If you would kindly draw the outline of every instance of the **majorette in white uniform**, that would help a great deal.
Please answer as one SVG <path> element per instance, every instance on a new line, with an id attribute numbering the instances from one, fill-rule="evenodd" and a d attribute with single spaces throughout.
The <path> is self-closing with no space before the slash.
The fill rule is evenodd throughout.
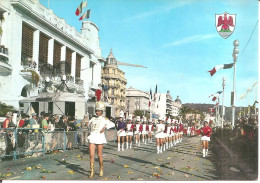
<path id="1" fill-rule="evenodd" d="M 143 118 L 142 131 L 142 140 L 145 145 L 146 145 L 147 141 L 148 127 L 147 123 L 146 125 L 147 120 L 146 122 L 146 117 Z"/>
<path id="2" fill-rule="evenodd" d="M 171 122 L 171 120 L 169 117 L 167 121 L 166 132 L 166 148 L 167 150 L 170 145 L 170 143 L 171 139 L 170 141 L 171 137 L 171 124 L 170 126 Z"/>
<path id="3" fill-rule="evenodd" d="M 149 119 L 148 132 L 148 136 L 150 136 L 150 138 L 148 137 L 151 144 L 152 142 L 153 128 L 153 126 L 152 119 Z"/>
<path id="4" fill-rule="evenodd" d="M 98 144 L 103 144 L 107 143 L 104 132 L 100 133 L 104 126 L 108 129 L 114 127 L 115 125 L 114 123 L 108 120 L 108 119 L 101 116 L 97 117 L 92 117 L 92 118 L 89 122 L 90 127 L 91 131 L 89 136 L 87 138 L 89 142 L 89 143 Z"/>
<path id="5" fill-rule="evenodd" d="M 126 141 L 127 139 L 126 145 L 126 149 L 128 149 L 128 143 L 130 140 L 130 150 L 132 147 L 132 142 L 133 134 L 134 124 L 132 124 L 132 117 L 130 116 L 128 120 L 128 123 L 126 127 Z"/>
<path id="6" fill-rule="evenodd" d="M 157 124 L 156 125 L 155 137 L 157 140 L 157 154 L 160 153 L 162 153 L 163 144 L 162 143 L 162 139 L 166 138 L 165 137 L 164 132 L 165 128 L 163 123 L 162 125 L 163 119 L 161 116 L 159 119 L 159 123 Z M 159 141 L 159 145 L 158 143 Z"/>
<path id="7" fill-rule="evenodd" d="M 136 119 L 136 123 L 138 124 L 135 124 L 135 129 L 134 133 L 136 140 L 136 145 L 138 142 L 138 146 L 140 146 L 140 136 L 142 129 L 142 125 L 140 123 L 140 116 L 137 116 Z"/>

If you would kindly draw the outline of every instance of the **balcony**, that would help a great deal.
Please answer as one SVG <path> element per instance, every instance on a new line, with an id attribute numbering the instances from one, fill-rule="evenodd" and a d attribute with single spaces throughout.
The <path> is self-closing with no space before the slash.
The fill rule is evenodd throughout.
<path id="1" fill-rule="evenodd" d="M 8 48 L 6 48 L 2 45 L 1 47 L 0 45 L 0 75 L 5 76 L 7 76 L 11 74 L 12 72 L 12 67 L 9 63 Z"/>

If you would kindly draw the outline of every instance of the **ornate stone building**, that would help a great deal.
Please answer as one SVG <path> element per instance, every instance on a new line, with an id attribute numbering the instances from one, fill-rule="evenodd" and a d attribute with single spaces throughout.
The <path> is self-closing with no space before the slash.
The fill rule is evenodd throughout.
<path id="1" fill-rule="evenodd" d="M 121 70 L 118 67 L 117 61 L 113 54 L 111 48 L 110 53 L 106 59 L 106 62 L 102 70 L 102 80 L 103 96 L 103 100 L 112 106 L 111 111 L 111 116 L 116 118 L 119 114 L 120 110 L 123 110 L 125 113 L 126 103 L 126 87 L 127 81 L 125 78 L 125 73 Z"/>
<path id="2" fill-rule="evenodd" d="M 93 22 L 87 21 L 82 22 L 81 32 L 78 32 L 75 27 L 70 26 L 65 19 L 58 17 L 52 10 L 45 7 L 37 0 L 0 0 L 0 13 L 1 21 L 0 26 L 1 30 L 0 45 L 0 100 L 5 103 L 23 111 L 29 114 L 33 112 L 39 113 L 42 111 L 58 114 L 66 114 L 82 118 L 86 112 L 88 108 L 94 108 L 95 91 L 101 83 L 101 66 L 105 61 L 101 55 L 101 50 L 99 44 L 99 28 Z M 66 93 L 62 98 L 58 92 L 62 90 Z"/>

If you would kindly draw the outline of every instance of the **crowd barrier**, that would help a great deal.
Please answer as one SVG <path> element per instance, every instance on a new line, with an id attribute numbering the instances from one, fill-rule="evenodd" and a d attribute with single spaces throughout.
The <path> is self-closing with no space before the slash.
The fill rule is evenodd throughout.
<path id="1" fill-rule="evenodd" d="M 10 128 L 6 129 L 0 128 L 0 159 L 8 158 L 13 159 L 21 158 L 25 156 L 40 156 L 45 154 L 51 151 L 60 150 L 64 151 L 72 149 L 79 148 L 83 146 L 87 146 L 88 144 L 87 138 L 89 134 L 89 129 L 80 129 L 76 131 L 66 131 L 63 129 L 55 129 L 55 131 L 46 131 L 41 128 Z M 115 142 L 116 138 L 116 129 L 110 129 L 105 131 L 105 135 L 108 142 Z"/>

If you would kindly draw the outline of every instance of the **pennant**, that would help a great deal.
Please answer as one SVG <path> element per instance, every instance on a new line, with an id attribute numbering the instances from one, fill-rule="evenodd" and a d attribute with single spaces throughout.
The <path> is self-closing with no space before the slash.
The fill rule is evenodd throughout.
<path id="1" fill-rule="evenodd" d="M 90 16 L 91 9 L 88 10 L 81 16 L 79 20 L 82 20 L 86 18 L 87 20 Z"/>
<path id="2" fill-rule="evenodd" d="M 218 71 L 222 69 L 229 69 L 233 67 L 234 63 L 229 63 L 231 64 L 227 64 L 217 65 L 211 70 L 207 72 L 210 72 L 211 77 Z"/>
<path id="3" fill-rule="evenodd" d="M 214 96 L 212 99 L 212 101 L 215 101 L 219 96 L 222 92 L 223 91 L 219 91 L 214 94 L 212 94 L 208 97 Z"/>
<path id="4" fill-rule="evenodd" d="M 87 1 L 85 2 L 81 2 L 81 3 L 78 7 L 75 13 L 78 17 L 82 12 L 83 10 L 83 8 L 87 6 Z"/>

